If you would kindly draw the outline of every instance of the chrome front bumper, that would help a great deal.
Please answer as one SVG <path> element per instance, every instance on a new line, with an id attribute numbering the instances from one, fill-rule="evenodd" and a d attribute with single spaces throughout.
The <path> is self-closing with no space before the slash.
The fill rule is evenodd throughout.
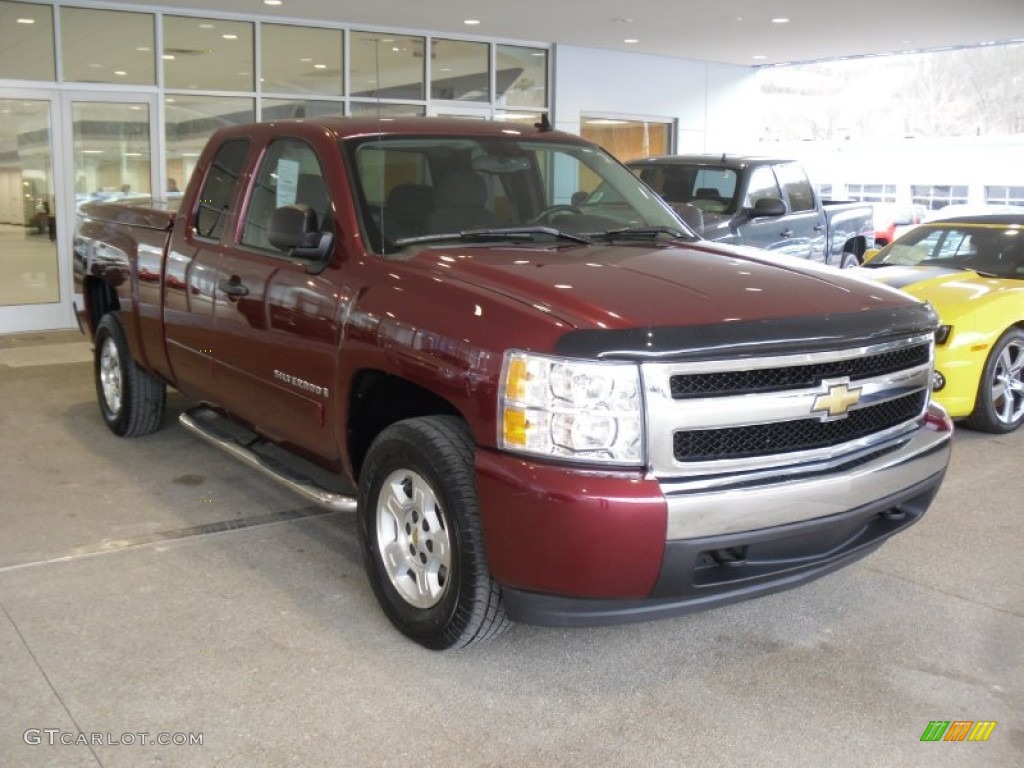
<path id="1" fill-rule="evenodd" d="M 863 507 L 876 500 L 896 495 L 943 472 L 949 462 L 951 425 L 944 413 L 934 410 L 926 425 L 895 445 L 823 465 L 818 473 L 803 465 L 799 474 L 779 474 L 758 481 L 747 475 L 736 475 L 732 487 L 717 480 L 713 490 L 699 480 L 687 479 L 674 482 L 663 478 L 662 486 L 668 506 L 667 541 L 684 540 L 759 530 L 822 518 Z"/>

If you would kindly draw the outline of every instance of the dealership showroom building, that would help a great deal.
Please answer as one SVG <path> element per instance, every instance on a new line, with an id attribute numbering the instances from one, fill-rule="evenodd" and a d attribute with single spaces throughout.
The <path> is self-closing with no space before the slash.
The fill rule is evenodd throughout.
<path id="1" fill-rule="evenodd" d="M 1024 7 L 1019 0 L 797 1 L 790 0 L 522 2 L 511 5 L 467 0 L 380 1 L 366 4 L 309 0 L 0 1 L 0 689 L 0 765 L 7 766 L 813 766 L 1007 766 L 1024 764 L 1024 565 L 1016 549 L 1024 533 L 1024 430 L 984 433 L 957 422 L 945 480 L 921 520 L 846 566 L 759 596 L 645 621 L 507 623 L 486 640 L 441 652 L 421 647 L 393 627 L 368 579 L 356 505 L 321 504 L 179 427 L 178 416 L 196 404 L 169 387 L 159 432 L 124 440 L 104 424 L 107 364 L 80 325 L 74 230 L 84 205 L 125 200 L 185 201 L 208 139 L 218 128 L 296 118 L 366 117 L 381 127 L 406 117 L 502 122 L 508 135 L 561 132 L 590 140 L 624 162 L 656 154 L 763 154 L 760 72 L 803 63 L 1024 44 Z M 1017 135 L 993 185 L 1024 196 L 1024 144 Z M 595 570 L 622 561 L 615 535 L 600 541 L 582 524 Z M 538 519 L 526 509 L 507 531 L 525 542 L 570 524 L 515 530 Z M 850 381 L 820 374 L 845 419 Z M 738 547 L 710 553 L 721 570 L 744 566 Z M 417 349 L 443 369 L 450 351 L 416 338 Z M 555 560 L 577 544 L 546 539 L 535 547 Z M 597 467 L 578 476 L 598 488 L 613 471 Z M 134 273 L 123 296 L 137 300 L 144 277 Z M 920 166 L 954 165 L 957 160 L 937 151 Z M 311 390 L 317 386 L 274 369 L 279 381 Z M 517 365 L 498 354 L 503 381 Z M 1006 94 L 1024 94 L 1019 69 Z M 522 460 L 539 478 L 546 463 Z M 481 298 L 476 317 L 495 312 Z"/>

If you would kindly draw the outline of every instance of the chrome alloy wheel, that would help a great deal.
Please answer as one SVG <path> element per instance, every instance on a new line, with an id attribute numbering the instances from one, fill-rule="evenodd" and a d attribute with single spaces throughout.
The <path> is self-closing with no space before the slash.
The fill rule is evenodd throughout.
<path id="1" fill-rule="evenodd" d="M 1012 341 L 1001 350 L 993 373 L 991 398 L 996 417 L 1005 425 L 1013 425 L 1024 416 L 1024 344 Z"/>
<path id="2" fill-rule="evenodd" d="M 401 597 L 413 607 L 427 610 L 439 603 L 447 591 L 451 569 L 451 544 L 445 518 L 435 492 L 422 476 L 412 470 L 402 469 L 391 473 L 384 481 L 379 495 L 376 512 L 376 531 L 378 548 L 386 571 L 392 584 Z"/>
<path id="3" fill-rule="evenodd" d="M 120 356 L 113 337 L 107 336 L 102 342 L 99 371 L 102 393 L 108 411 L 112 414 L 117 414 L 121 412 L 123 393 L 123 371 Z"/>

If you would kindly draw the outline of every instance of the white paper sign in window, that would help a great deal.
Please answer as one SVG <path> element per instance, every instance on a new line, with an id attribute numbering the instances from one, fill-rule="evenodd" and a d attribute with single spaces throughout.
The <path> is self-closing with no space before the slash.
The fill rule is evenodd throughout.
<path id="1" fill-rule="evenodd" d="M 297 188 L 300 166 L 299 162 L 282 158 L 278 160 L 277 167 L 276 207 L 294 204 L 297 198 Z"/>

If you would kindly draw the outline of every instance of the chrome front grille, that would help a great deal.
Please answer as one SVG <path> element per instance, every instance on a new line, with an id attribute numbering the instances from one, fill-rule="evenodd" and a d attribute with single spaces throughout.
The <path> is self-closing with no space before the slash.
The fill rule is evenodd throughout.
<path id="1" fill-rule="evenodd" d="M 829 447 L 884 431 L 918 417 L 923 411 L 927 396 L 923 391 L 853 411 L 845 419 L 828 421 L 812 418 L 721 429 L 683 430 L 675 432 L 673 439 L 673 452 L 677 462 L 746 458 Z"/>
<path id="2" fill-rule="evenodd" d="M 769 391 L 799 387 L 811 387 L 826 379 L 846 376 L 854 380 L 893 372 L 929 363 L 930 357 L 930 344 L 924 343 L 858 358 L 814 364 L 709 373 L 678 374 L 670 377 L 671 394 L 676 399 Z"/>
<path id="3" fill-rule="evenodd" d="M 648 449 L 652 471 L 662 479 L 728 475 L 735 481 L 738 474 L 784 468 L 787 473 L 818 471 L 821 466 L 893 446 L 917 426 L 927 406 L 932 366 L 932 336 L 920 335 L 893 342 L 799 355 L 692 362 L 650 362 L 642 366 L 648 413 Z"/>

